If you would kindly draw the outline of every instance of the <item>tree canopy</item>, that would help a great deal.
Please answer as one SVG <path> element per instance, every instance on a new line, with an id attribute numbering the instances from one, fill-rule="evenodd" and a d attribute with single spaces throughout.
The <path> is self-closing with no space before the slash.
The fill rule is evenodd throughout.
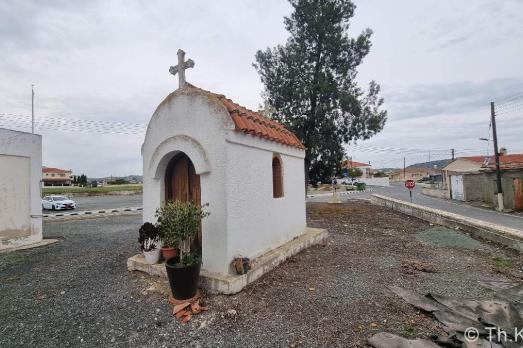
<path id="1" fill-rule="evenodd" d="M 350 0 L 289 0 L 294 10 L 290 17 L 284 17 L 284 24 L 290 36 L 285 44 L 257 52 L 254 65 L 258 72 L 265 87 L 264 96 L 270 107 L 270 117 L 280 122 L 296 134 L 306 147 L 305 170 L 307 182 L 328 181 L 330 177 L 339 171 L 345 154 L 344 144 L 360 139 L 368 139 L 383 129 L 386 119 L 387 111 L 381 109 L 384 100 L 379 97 L 380 85 L 371 80 L 366 90 L 359 87 L 356 81 L 358 67 L 370 50 L 372 30 L 367 29 L 355 38 L 349 37 L 350 19 L 354 16 L 355 6 Z"/>

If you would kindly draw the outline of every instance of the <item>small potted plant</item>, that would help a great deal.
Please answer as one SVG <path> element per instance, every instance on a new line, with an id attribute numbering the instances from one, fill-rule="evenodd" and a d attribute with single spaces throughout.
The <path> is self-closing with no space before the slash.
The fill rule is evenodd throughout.
<path id="1" fill-rule="evenodd" d="M 201 264 L 201 255 L 199 250 L 191 250 L 194 240 L 200 229 L 202 219 L 210 214 L 202 209 L 209 205 L 199 206 L 193 203 L 188 203 L 177 201 L 169 202 L 163 207 L 157 210 L 156 214 L 157 220 L 157 226 L 163 239 L 166 235 L 174 238 L 179 248 L 179 256 L 171 258 L 166 261 L 166 268 L 169 281 L 174 299 L 182 300 L 189 299 L 195 296 L 197 291 Z"/>
<path id="2" fill-rule="evenodd" d="M 159 246 L 160 248 L 160 240 L 159 231 L 152 223 L 146 222 L 140 227 L 139 232 L 139 236 L 138 241 L 145 258 L 145 262 L 148 264 L 153 264 L 158 263 L 160 255 Z"/>

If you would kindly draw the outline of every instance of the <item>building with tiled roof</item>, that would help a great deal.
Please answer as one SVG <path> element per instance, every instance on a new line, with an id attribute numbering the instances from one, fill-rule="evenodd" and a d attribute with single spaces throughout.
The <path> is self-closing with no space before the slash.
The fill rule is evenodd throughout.
<path id="1" fill-rule="evenodd" d="M 497 185 L 495 156 L 485 156 L 480 155 L 474 156 L 459 157 L 443 168 L 444 189 L 448 191 L 448 195 L 451 199 L 466 201 L 479 201 L 496 206 L 499 204 L 496 197 L 497 193 Z M 503 193 L 503 202 L 505 207 L 512 209 L 523 210 L 523 154 L 507 154 L 505 150 L 499 155 L 501 174 L 501 182 Z"/>
<path id="2" fill-rule="evenodd" d="M 255 262 L 264 255 L 296 238 L 306 238 L 304 162 L 305 148 L 296 135 L 279 123 L 245 107 L 220 94 L 207 91 L 186 83 L 183 87 L 168 95 L 158 106 L 150 119 L 142 147 L 143 167 L 143 222 L 154 222 L 156 210 L 170 200 L 192 201 L 198 204 L 209 203 L 210 216 L 203 221 L 199 242 L 202 250 L 202 273 L 218 275 L 213 284 L 219 288 L 212 290 L 231 293 L 237 291 L 247 284 L 235 278 L 231 263 L 238 256 L 246 257 Z M 230 285 L 235 282 L 240 285 Z"/>
<path id="3" fill-rule="evenodd" d="M 500 160 L 500 167 L 503 169 L 514 169 L 523 168 L 523 154 L 500 154 L 499 158 Z M 473 162 L 481 166 L 479 168 L 491 168 L 495 167 L 495 156 L 470 156 L 466 157 L 461 157 L 457 158 L 463 160 Z"/>
<path id="4" fill-rule="evenodd" d="M 58 168 L 50 167 L 42 167 L 42 181 L 45 186 L 70 186 L 73 180 L 73 175 L 71 170 L 66 170 Z"/>
<path id="5" fill-rule="evenodd" d="M 362 174 L 362 178 L 370 178 L 372 175 L 372 167 L 370 163 L 366 163 L 354 161 L 349 159 L 344 161 L 342 167 L 348 169 L 356 168 L 361 170 Z"/>

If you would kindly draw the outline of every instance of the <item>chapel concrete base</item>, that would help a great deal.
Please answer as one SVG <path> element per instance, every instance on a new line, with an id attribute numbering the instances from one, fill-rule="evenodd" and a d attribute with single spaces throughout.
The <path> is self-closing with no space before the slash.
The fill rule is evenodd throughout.
<path id="1" fill-rule="evenodd" d="M 212 273 L 202 269 L 200 273 L 200 285 L 210 293 L 233 294 L 240 292 L 245 287 L 276 267 L 290 257 L 313 245 L 322 243 L 328 236 L 327 230 L 315 228 L 307 228 L 305 233 L 282 245 L 251 261 L 251 269 L 247 274 L 239 275 Z M 144 258 L 142 254 L 138 254 L 128 259 L 127 266 L 129 271 L 141 271 L 156 276 L 167 278 L 165 267 L 164 263 L 151 265 L 145 263 Z"/>

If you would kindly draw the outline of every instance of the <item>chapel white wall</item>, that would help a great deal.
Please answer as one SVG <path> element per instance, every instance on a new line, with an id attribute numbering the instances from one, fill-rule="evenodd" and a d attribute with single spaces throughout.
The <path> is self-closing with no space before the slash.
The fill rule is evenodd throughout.
<path id="1" fill-rule="evenodd" d="M 267 252 L 304 233 L 306 227 L 304 173 L 304 151 L 249 135 L 238 132 L 229 132 L 226 151 L 228 164 L 227 169 L 227 216 L 229 240 L 228 247 L 228 254 L 229 262 L 238 255 L 254 258 Z M 284 196 L 280 198 L 273 198 L 272 173 L 272 160 L 274 154 L 279 154 L 282 161 L 284 182 Z"/>
<path id="2" fill-rule="evenodd" d="M 150 166 L 151 162 L 158 161 L 154 157 L 155 151 L 161 148 L 161 154 L 168 153 L 164 159 L 164 164 L 182 148 L 191 159 L 200 178 L 202 204 L 210 203 L 209 210 L 212 214 L 202 222 L 202 249 L 203 263 L 202 268 L 210 272 L 227 273 L 229 261 L 227 254 L 228 237 L 227 233 L 226 174 L 225 132 L 234 127 L 225 108 L 219 101 L 189 90 L 189 92 L 179 91 L 168 96 L 159 106 L 151 119 L 142 148 L 144 184 L 143 193 L 143 221 L 155 222 L 155 210 L 163 204 L 164 194 L 164 177 L 165 171 L 163 167 L 159 170 L 160 175 L 156 175 L 157 167 Z"/>
<path id="3" fill-rule="evenodd" d="M 4 129 L 0 129 L 0 250 L 10 248 L 22 246 L 38 242 L 43 239 L 42 232 L 41 193 L 42 143 L 41 136 L 33 134 Z"/>

